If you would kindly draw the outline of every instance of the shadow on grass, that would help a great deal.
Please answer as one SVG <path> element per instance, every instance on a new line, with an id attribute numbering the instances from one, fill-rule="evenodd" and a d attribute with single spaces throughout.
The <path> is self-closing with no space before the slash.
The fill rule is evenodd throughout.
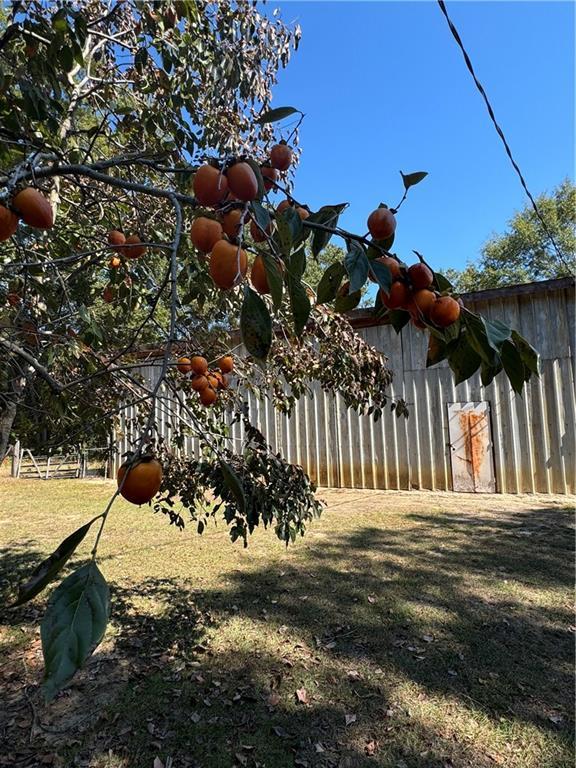
<path id="1" fill-rule="evenodd" d="M 66 765 L 150 767 L 155 754 L 175 757 L 175 767 L 226 768 L 230 766 L 356 768 L 373 765 L 415 768 L 482 768 L 499 763 L 485 742 L 456 738 L 450 722 L 455 706 L 462 715 L 488 725 L 495 731 L 493 753 L 507 740 L 527 745 L 537 732 L 546 743 L 541 755 L 513 764 L 553 768 L 571 765 L 570 731 L 573 689 L 572 613 L 563 596 L 572 585 L 572 534 L 569 513 L 536 509 L 499 518 L 407 515 L 403 529 L 363 527 L 360 517 L 355 532 L 312 538 L 285 565 L 226 573 L 226 590 L 195 590 L 192 584 L 163 578 L 128 586 L 113 585 L 112 635 L 58 702 L 50 723 L 62 725 L 68 710 L 89 709 L 89 724 L 76 728 L 73 746 L 57 748 Z M 36 552 L 3 552 L 2 567 L 12 585 L 40 559 Z M 413 686 L 414 712 L 399 700 L 399 688 Z M 14 625 L 30 619 L 24 608 L 11 614 Z M 307 703 L 296 702 L 295 691 L 303 689 Z M 52 743 L 44 731 L 36 736 L 46 746 Z M 418 714 L 428 704 L 433 715 Z"/>

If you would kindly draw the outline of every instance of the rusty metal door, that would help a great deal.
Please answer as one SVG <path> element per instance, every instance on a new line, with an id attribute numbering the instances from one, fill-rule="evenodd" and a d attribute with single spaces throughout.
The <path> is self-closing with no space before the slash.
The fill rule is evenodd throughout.
<path id="1" fill-rule="evenodd" d="M 489 405 L 488 401 L 472 403 L 456 403 L 448 404 L 448 416 L 453 490 L 463 492 L 495 493 L 495 479 Z"/>

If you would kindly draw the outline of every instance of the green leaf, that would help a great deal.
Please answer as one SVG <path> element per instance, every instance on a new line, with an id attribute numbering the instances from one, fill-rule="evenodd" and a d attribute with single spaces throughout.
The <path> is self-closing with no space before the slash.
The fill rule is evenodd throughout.
<path id="1" fill-rule="evenodd" d="M 467 342 L 488 366 L 494 365 L 497 361 L 497 357 L 491 344 L 488 339 L 484 319 L 480 316 L 470 312 L 461 313 L 461 320 L 464 324 L 467 332 L 466 334 Z"/>
<path id="2" fill-rule="evenodd" d="M 73 69 L 74 63 L 74 54 L 72 49 L 66 46 L 64 46 L 59 50 L 58 55 L 58 59 L 64 71 L 68 73 Z"/>
<path id="3" fill-rule="evenodd" d="M 51 596 L 41 627 L 41 636 L 45 667 L 44 688 L 47 701 L 51 700 L 54 696 L 85 662 L 102 639 L 106 628 L 109 614 L 109 588 L 95 562 L 91 561 L 74 572 L 59 585 Z"/>
<path id="4" fill-rule="evenodd" d="M 355 241 L 351 241 L 346 255 L 344 261 L 345 266 L 350 279 L 350 286 L 349 291 L 351 294 L 362 289 L 367 280 L 370 266 L 365 250 L 360 244 Z"/>
<path id="5" fill-rule="evenodd" d="M 222 460 L 219 463 L 221 468 L 224 482 L 232 494 L 241 513 L 245 513 L 246 509 L 246 499 L 242 482 L 232 467 L 227 463 Z"/>
<path id="6" fill-rule="evenodd" d="M 302 114 L 299 110 L 293 107 L 277 107 L 279 108 L 272 109 L 265 112 L 258 117 L 255 122 L 259 124 L 262 124 L 280 121 L 293 114 L 297 113 Z"/>
<path id="7" fill-rule="evenodd" d="M 392 283 L 392 276 L 388 267 L 376 260 L 370 261 L 370 271 L 372 275 L 377 281 L 378 285 L 388 294 Z"/>
<path id="8" fill-rule="evenodd" d="M 511 341 L 506 340 L 502 345 L 500 353 L 500 358 L 505 372 L 515 392 L 521 395 L 525 381 L 525 368 L 519 351 Z"/>
<path id="9" fill-rule="evenodd" d="M 240 328 L 243 342 L 248 352 L 258 359 L 266 359 L 272 342 L 272 321 L 266 304 L 256 292 L 246 285 L 244 293 L 244 298 L 241 310 L 240 321 Z"/>
<path id="10" fill-rule="evenodd" d="M 435 365 L 447 358 L 448 354 L 448 349 L 447 345 L 444 341 L 433 334 L 430 334 L 429 339 L 426 363 L 427 368 Z"/>
<path id="11" fill-rule="evenodd" d="M 317 304 L 322 304 L 333 301 L 336 297 L 339 288 L 346 273 L 344 265 L 340 262 L 335 262 L 326 269 L 317 287 Z"/>
<path id="12" fill-rule="evenodd" d="M 275 309 L 279 308 L 282 302 L 284 276 L 281 268 L 277 260 L 271 256 L 268 252 L 264 251 L 261 254 L 263 261 L 273 303 Z"/>
<path id="13" fill-rule="evenodd" d="M 504 341 L 509 340 L 511 336 L 511 329 L 504 323 L 498 320 L 490 320 L 482 317 L 486 331 L 486 336 L 490 345 L 494 351 L 499 352 Z"/>
<path id="14" fill-rule="evenodd" d="M 527 370 L 527 375 L 526 380 L 528 380 L 531 372 L 537 376 L 539 375 L 539 357 L 538 353 L 517 331 L 513 330 L 511 336 L 512 340 L 517 348 L 524 364 Z"/>
<path id="15" fill-rule="evenodd" d="M 499 360 L 495 365 L 489 366 L 482 360 L 481 371 L 481 380 L 484 387 L 486 387 L 492 382 L 495 377 L 502 369 L 502 365 Z"/>
<path id="16" fill-rule="evenodd" d="M 410 320 L 410 315 L 408 312 L 401 310 L 389 310 L 386 315 L 386 318 L 389 324 L 391 324 L 394 329 L 396 333 L 400 333 L 403 328 Z"/>
<path id="17" fill-rule="evenodd" d="M 468 379 L 477 371 L 481 364 L 482 360 L 480 356 L 475 349 L 470 344 L 465 335 L 460 338 L 459 343 L 451 349 L 448 358 L 449 365 L 455 375 L 455 384 L 458 384 Z"/>
<path id="18" fill-rule="evenodd" d="M 60 8 L 52 17 L 51 22 L 53 29 L 57 32 L 66 32 L 68 28 L 67 15 L 67 10 L 64 8 Z"/>
<path id="19" fill-rule="evenodd" d="M 297 336 L 300 336 L 308 320 L 311 309 L 311 305 L 305 287 L 299 278 L 297 279 L 289 274 L 287 280 L 287 284 L 294 324 L 294 329 Z"/>
<path id="20" fill-rule="evenodd" d="M 449 280 L 443 275 L 435 271 L 434 276 L 434 280 L 433 284 L 439 292 L 452 291 L 453 287 Z"/>
<path id="21" fill-rule="evenodd" d="M 345 313 L 357 307 L 361 300 L 362 295 L 361 290 L 359 290 L 353 293 L 349 293 L 345 296 L 337 295 L 334 305 L 335 311 L 339 313 Z"/>
<path id="22" fill-rule="evenodd" d="M 316 212 L 312 213 L 306 220 L 306 224 L 311 223 L 316 223 L 328 227 L 335 228 L 338 222 L 339 216 L 343 210 L 348 206 L 346 202 L 341 204 L 324 206 Z M 312 228 L 313 234 L 312 243 L 311 247 L 313 256 L 317 256 L 328 243 L 332 235 L 330 232 L 325 231 Z"/>
<path id="23" fill-rule="evenodd" d="M 18 606 L 32 599 L 44 589 L 62 569 L 79 544 L 84 538 L 91 526 L 92 521 L 79 528 L 62 541 L 55 551 L 51 554 L 36 567 L 26 582 L 19 587 L 18 596 L 12 607 Z"/>
<path id="24" fill-rule="evenodd" d="M 286 217 L 282 214 L 276 216 L 276 232 L 274 236 L 274 241 L 282 255 L 287 259 L 291 253 L 292 247 L 292 230 Z"/>
<path id="25" fill-rule="evenodd" d="M 268 211 L 261 203 L 256 201 L 252 201 L 250 205 L 254 218 L 257 224 L 264 230 L 266 230 L 270 223 L 271 218 Z"/>
<path id="26" fill-rule="evenodd" d="M 306 252 L 304 247 L 302 247 L 295 251 L 294 251 L 286 262 L 287 272 L 288 276 L 294 279 L 300 280 L 305 272 L 306 266 Z"/>
<path id="27" fill-rule="evenodd" d="M 400 171 L 403 181 L 405 189 L 406 190 L 415 185 L 421 182 L 428 174 L 428 172 L 414 172 L 409 174 L 405 174 L 401 171 Z"/>
<path id="28" fill-rule="evenodd" d="M 290 231 L 293 247 L 299 245 L 304 235 L 304 230 L 301 218 L 295 208 L 289 207 L 284 210 L 280 216 L 282 218 L 286 221 Z"/>

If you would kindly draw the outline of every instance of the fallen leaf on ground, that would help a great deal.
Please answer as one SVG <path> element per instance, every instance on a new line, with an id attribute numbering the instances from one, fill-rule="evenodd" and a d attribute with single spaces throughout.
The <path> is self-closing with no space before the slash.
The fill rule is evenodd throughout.
<path id="1" fill-rule="evenodd" d="M 357 721 L 357 716 L 354 714 L 346 714 L 345 717 L 345 722 L 346 726 L 347 726 Z"/>
<path id="2" fill-rule="evenodd" d="M 365 751 L 368 756 L 372 756 L 376 754 L 378 744 L 375 740 L 371 740 L 366 744 L 365 749 Z"/>
<path id="3" fill-rule="evenodd" d="M 297 700 L 299 703 L 308 704 L 309 702 L 308 696 L 307 692 L 305 688 L 300 688 L 302 689 L 297 689 L 295 693 Z"/>

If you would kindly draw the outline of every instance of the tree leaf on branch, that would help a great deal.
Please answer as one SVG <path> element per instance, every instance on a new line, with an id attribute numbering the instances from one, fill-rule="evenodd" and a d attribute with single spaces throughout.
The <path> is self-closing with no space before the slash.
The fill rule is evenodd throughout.
<path id="1" fill-rule="evenodd" d="M 258 117 L 255 122 L 259 124 L 264 124 L 279 121 L 293 114 L 303 114 L 301 111 L 293 107 L 279 107 L 274 109 L 268 110 Z"/>
<path id="2" fill-rule="evenodd" d="M 340 214 L 347 207 L 347 203 L 323 206 L 317 211 L 311 214 L 306 221 L 308 223 L 317 223 L 330 228 L 336 228 Z M 312 245 L 312 255 L 317 256 L 328 243 L 333 233 L 311 228 L 313 230 Z"/>
<path id="3" fill-rule="evenodd" d="M 302 284 L 301 280 L 289 275 L 287 279 L 287 284 L 294 324 L 294 329 L 297 336 L 300 336 L 308 320 L 310 314 L 311 308 L 310 300 L 306 292 L 305 286 Z"/>
<path id="4" fill-rule="evenodd" d="M 44 589 L 62 569 L 79 544 L 84 538 L 91 526 L 93 520 L 75 531 L 66 538 L 49 557 L 42 561 L 34 570 L 27 581 L 19 587 L 18 596 L 12 607 L 20 605 L 32 599 Z"/>
<path id="5" fill-rule="evenodd" d="M 330 302 L 335 299 L 343 279 L 346 274 L 346 270 L 344 266 L 341 262 L 337 262 L 330 265 L 325 271 L 317 287 L 317 304 L 322 304 Z"/>
<path id="6" fill-rule="evenodd" d="M 224 461 L 220 459 L 220 466 L 222 471 L 223 479 L 225 484 L 232 494 L 241 513 L 244 513 L 246 509 L 246 500 L 243 485 L 241 480 L 230 465 Z"/>
<path id="7" fill-rule="evenodd" d="M 386 265 L 381 263 L 376 260 L 370 261 L 370 271 L 372 275 L 376 280 L 380 288 L 381 288 L 387 293 L 389 293 L 392 282 L 392 276 L 390 270 Z"/>
<path id="8" fill-rule="evenodd" d="M 367 281 L 370 265 L 364 249 L 357 241 L 351 241 L 349 248 L 344 260 L 344 264 L 350 279 L 350 285 L 349 292 L 352 294 L 361 289 Z"/>
<path id="9" fill-rule="evenodd" d="M 334 308 L 336 312 L 341 314 L 349 311 L 357 307 L 361 300 L 362 296 L 361 290 L 354 291 L 355 292 L 337 296 L 334 304 Z"/>
<path id="10" fill-rule="evenodd" d="M 403 328 L 410 320 L 410 315 L 408 312 L 401 310 L 388 310 L 385 316 L 386 321 L 393 327 L 397 334 L 400 333 Z"/>
<path id="11" fill-rule="evenodd" d="M 514 344 L 507 339 L 502 345 L 500 356 L 503 367 L 512 387 L 516 393 L 521 394 L 522 392 L 525 380 L 525 368 L 520 353 Z"/>
<path id="12" fill-rule="evenodd" d="M 244 292 L 244 298 L 241 310 L 240 321 L 240 329 L 243 342 L 248 352 L 256 358 L 262 360 L 266 358 L 272 342 L 272 321 L 267 306 L 260 296 L 246 285 Z"/>
<path id="13" fill-rule="evenodd" d="M 274 308 L 277 309 L 281 306 L 283 293 L 284 281 L 284 276 L 278 261 L 269 254 L 266 250 L 261 253 L 264 265 L 269 288 L 273 303 Z"/>
<path id="14" fill-rule="evenodd" d="M 439 292 L 452 291 L 453 287 L 450 281 L 441 273 L 435 272 L 434 275 L 434 280 L 433 284 Z"/>
<path id="15" fill-rule="evenodd" d="M 448 358 L 449 365 L 454 374 L 456 385 L 470 378 L 478 369 L 482 363 L 482 359 L 475 349 L 468 342 L 467 336 L 465 334 L 460 337 L 459 341 L 450 351 Z"/>
<path id="16" fill-rule="evenodd" d="M 447 358 L 448 354 L 448 348 L 446 343 L 436 335 L 431 333 L 429 337 L 426 364 L 427 368 L 435 365 Z"/>
<path id="17" fill-rule="evenodd" d="M 424 171 L 409 173 L 411 174 L 405 174 L 401 171 L 400 171 L 403 181 L 405 189 L 406 190 L 415 185 L 421 182 L 428 174 L 428 172 L 422 172 Z"/>
<path id="18" fill-rule="evenodd" d="M 252 201 L 250 205 L 252 210 L 253 216 L 257 223 L 263 230 L 267 229 L 270 223 L 271 218 L 268 211 L 260 202 L 256 201 Z"/>
<path id="19" fill-rule="evenodd" d="M 528 374 L 532 373 L 539 377 L 539 357 L 538 353 L 517 331 L 513 330 L 511 336 L 511 338 L 518 350 L 527 371 L 526 381 L 531 376 Z"/>
<path id="20" fill-rule="evenodd" d="M 109 616 L 109 588 L 95 562 L 91 561 L 74 572 L 59 585 L 51 596 L 46 613 L 41 625 L 41 636 L 45 667 L 44 688 L 47 701 L 51 700 L 54 696 L 84 663 L 98 645 L 104 634 Z"/>

